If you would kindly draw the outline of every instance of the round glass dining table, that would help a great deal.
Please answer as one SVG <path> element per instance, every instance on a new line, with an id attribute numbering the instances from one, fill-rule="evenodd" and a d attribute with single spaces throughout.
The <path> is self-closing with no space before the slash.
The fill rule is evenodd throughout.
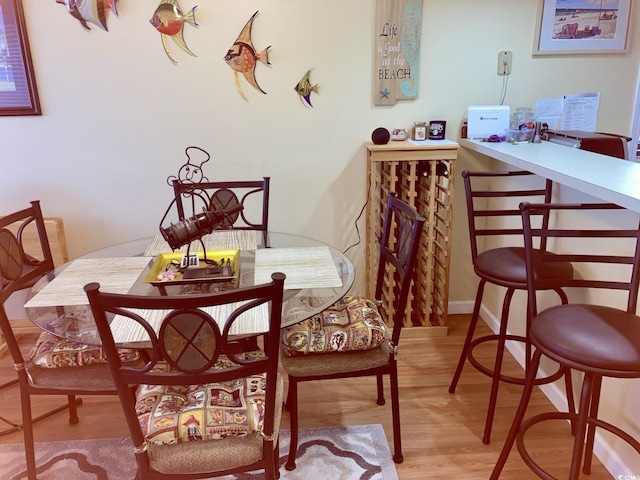
<path id="1" fill-rule="evenodd" d="M 282 326 L 286 327 L 317 314 L 345 296 L 353 284 L 355 276 L 353 264 L 347 256 L 340 251 L 320 241 L 297 235 L 275 232 L 250 232 L 257 239 L 251 247 L 238 249 L 236 260 L 240 264 L 237 279 L 238 287 L 256 285 L 256 277 L 260 277 L 258 283 L 271 280 L 263 275 L 259 276 L 256 267 L 256 258 L 266 253 L 273 254 L 268 266 L 274 271 L 283 271 L 286 275 L 288 269 L 294 268 L 291 264 L 291 252 L 299 254 L 296 258 L 298 275 L 311 276 L 318 270 L 312 257 L 319 253 L 329 263 L 333 262 L 336 272 L 331 272 L 335 278 L 331 286 L 321 281 L 315 284 L 305 278 L 288 288 L 287 281 L 294 279 L 288 275 L 285 286 L 282 321 Z M 124 293 L 149 296 L 170 295 L 179 294 L 182 285 L 173 285 L 163 290 L 157 283 L 149 280 L 150 271 L 154 269 L 159 256 L 149 254 L 149 246 L 157 237 L 149 237 L 114 245 L 91 252 L 58 267 L 36 283 L 28 294 L 25 310 L 31 321 L 43 330 L 67 339 L 91 345 L 100 345 L 101 343 L 88 303 L 78 296 L 84 284 L 93 281 L 101 283 L 101 271 L 96 271 L 91 275 L 82 277 L 83 284 L 76 283 L 73 287 L 76 300 L 67 303 L 63 297 L 52 297 L 56 300 L 46 302 L 36 301 L 41 293 L 47 293 L 47 287 L 53 287 L 56 280 L 56 286 L 70 275 L 68 269 L 78 260 L 91 260 L 94 266 L 98 261 L 107 269 L 127 259 L 137 263 L 143 271 L 135 273 L 132 285 Z M 122 347 L 141 347 L 135 343 L 120 343 Z M 260 333 L 260 331 L 247 331 L 242 334 L 248 336 Z M 283 258 L 276 255 L 281 252 L 288 252 Z M 259 252 L 263 249 L 272 249 L 268 252 Z"/>

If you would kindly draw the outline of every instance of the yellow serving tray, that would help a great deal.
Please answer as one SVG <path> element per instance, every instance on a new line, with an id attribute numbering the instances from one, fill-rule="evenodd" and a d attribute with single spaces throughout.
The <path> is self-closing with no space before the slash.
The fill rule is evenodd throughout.
<path id="1" fill-rule="evenodd" d="M 204 257 L 204 252 L 190 252 L 190 256 L 197 254 L 200 262 L 198 267 L 179 268 L 174 280 L 165 280 L 159 279 L 159 275 L 166 270 L 169 265 L 173 264 L 179 267 L 185 252 L 178 252 L 162 253 L 157 255 L 144 281 L 157 286 L 164 285 L 174 285 L 198 283 L 207 283 L 232 280 L 239 278 L 240 262 L 240 250 L 236 249 L 229 250 L 215 250 L 206 252 L 206 258 L 224 266 L 228 266 L 232 269 L 230 274 L 225 268 L 215 269 L 216 265 L 208 264 L 203 261 Z M 192 275 L 187 274 L 187 279 L 183 272 L 190 272 Z"/>

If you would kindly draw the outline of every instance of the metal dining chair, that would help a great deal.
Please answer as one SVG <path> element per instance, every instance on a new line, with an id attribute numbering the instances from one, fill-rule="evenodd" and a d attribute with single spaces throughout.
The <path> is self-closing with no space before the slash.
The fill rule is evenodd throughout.
<path id="1" fill-rule="evenodd" d="M 154 297 L 105 293 L 97 283 L 87 284 L 85 288 L 106 353 L 133 443 L 133 452 L 138 468 L 136 479 L 185 479 L 206 478 L 262 469 L 267 480 L 278 478 L 278 438 L 284 391 L 283 380 L 278 372 L 279 336 L 281 322 L 284 274 L 274 272 L 269 283 L 208 294 Z M 131 367 L 121 363 L 110 322 L 114 314 L 123 329 L 137 328 L 147 335 L 150 360 L 142 367 Z M 261 349 L 253 351 L 237 350 L 232 335 L 233 329 L 245 322 L 253 322 L 256 315 L 268 315 L 268 329 L 262 335 Z M 135 396 L 131 395 L 129 385 L 138 385 Z"/>
<path id="2" fill-rule="evenodd" d="M 419 249 L 419 244 L 425 220 L 413 207 L 398 199 L 393 191 L 388 196 L 380 242 L 375 298 L 346 297 L 328 309 L 313 317 L 283 329 L 281 364 L 288 375 L 289 383 L 286 405 L 290 412 L 291 439 L 289 453 L 285 467 L 288 471 L 295 469 L 299 423 L 297 392 L 299 383 L 310 381 L 375 376 L 377 380 L 377 405 L 384 405 L 383 376 L 388 375 L 390 379 L 394 448 L 393 460 L 397 463 L 403 462 L 401 434 L 397 363 L 398 347 Z M 391 296 L 389 304 L 394 307 L 386 318 L 376 305 L 384 296 Z M 388 273 L 392 273 L 391 282 L 385 281 Z"/>
<path id="3" fill-rule="evenodd" d="M 79 422 L 77 407 L 82 401 L 75 395 L 103 395 L 116 393 L 109 369 L 100 347 L 94 347 L 69 341 L 44 332 L 40 336 L 28 357 L 24 357 L 5 309 L 5 302 L 14 293 L 29 288 L 55 268 L 39 201 L 32 201 L 30 207 L 0 218 L 0 329 L 6 342 L 16 370 L 17 381 L 6 383 L 1 389 L 18 383 L 19 387 L 22 417 L 22 423 L 18 424 L 4 418 L 0 419 L 10 427 L 0 434 L 7 434 L 21 429 L 23 433 L 28 480 L 36 480 L 34 436 L 34 423 L 64 410 L 69 409 L 69 423 L 74 424 Z M 67 403 L 44 414 L 34 418 L 31 411 L 31 399 L 32 395 L 63 395 L 67 397 Z M 39 255 L 25 253 L 23 233 L 32 229 L 35 224 L 41 251 Z M 140 357 L 136 350 L 122 350 L 123 361 L 135 363 Z M 7 227 L 15 225 L 17 221 L 20 225 L 15 234 Z"/>

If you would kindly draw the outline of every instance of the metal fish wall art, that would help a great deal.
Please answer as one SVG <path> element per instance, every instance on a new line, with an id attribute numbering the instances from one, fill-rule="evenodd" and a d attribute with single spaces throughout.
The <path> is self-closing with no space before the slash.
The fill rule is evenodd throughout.
<path id="1" fill-rule="evenodd" d="M 267 65 L 271 65 L 268 59 L 268 52 L 271 47 L 270 45 L 259 52 L 256 52 L 251 39 L 251 33 L 253 22 L 258 12 L 257 10 L 248 21 L 237 38 L 224 57 L 225 61 L 233 71 L 236 88 L 243 99 L 248 100 L 240 85 L 238 75 L 239 73 L 243 75 L 247 82 L 260 92 L 266 95 L 266 93 L 258 84 L 255 77 L 255 69 L 258 61 L 262 62 Z"/>
<path id="2" fill-rule="evenodd" d="M 64 4 L 71 15 L 78 20 L 85 29 L 90 30 L 89 22 L 108 32 L 107 23 L 107 17 L 110 9 L 114 14 L 118 15 L 117 4 L 119 0 L 56 0 L 57 3 Z"/>
<path id="3" fill-rule="evenodd" d="M 184 14 L 178 5 L 176 0 L 161 0 L 150 21 L 151 25 L 159 31 L 161 35 L 162 44 L 166 54 L 173 63 L 177 65 L 177 61 L 173 56 L 170 51 L 167 44 L 167 37 L 171 38 L 177 46 L 190 55 L 195 57 L 196 56 L 187 46 L 184 39 L 183 32 L 184 24 L 187 23 L 196 27 L 199 26 L 195 19 L 195 11 L 198 6 L 194 6 L 188 13 Z"/>
<path id="4" fill-rule="evenodd" d="M 311 70 L 308 70 L 298 83 L 294 87 L 294 89 L 297 93 L 302 104 L 306 107 L 313 107 L 310 100 L 310 96 L 312 92 L 318 93 L 319 84 L 312 85 L 310 81 L 310 76 Z"/>

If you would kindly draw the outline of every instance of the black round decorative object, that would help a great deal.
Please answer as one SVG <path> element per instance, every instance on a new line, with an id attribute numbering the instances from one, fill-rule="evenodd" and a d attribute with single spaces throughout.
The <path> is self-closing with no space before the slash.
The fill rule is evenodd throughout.
<path id="1" fill-rule="evenodd" d="M 374 144 L 379 145 L 383 145 L 388 143 L 390 139 L 390 132 L 386 128 L 380 127 L 374 130 L 371 137 Z"/>

